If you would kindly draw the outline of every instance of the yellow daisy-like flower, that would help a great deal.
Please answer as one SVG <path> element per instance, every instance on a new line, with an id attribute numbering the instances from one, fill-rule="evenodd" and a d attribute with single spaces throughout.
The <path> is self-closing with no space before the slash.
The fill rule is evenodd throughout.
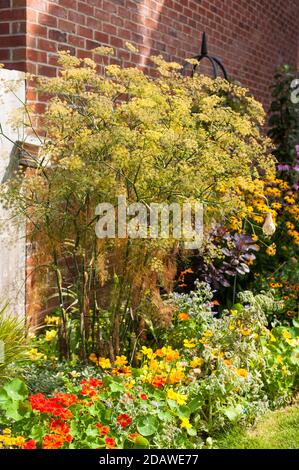
<path id="1" fill-rule="evenodd" d="M 181 419 L 181 423 L 180 427 L 183 428 L 188 429 L 192 428 L 192 426 L 188 418 L 183 417 L 179 418 Z"/>
<path id="2" fill-rule="evenodd" d="M 250 335 L 250 331 L 249 329 L 245 327 L 241 327 L 240 330 L 240 331 L 243 336 L 248 336 Z"/>
<path id="3" fill-rule="evenodd" d="M 274 242 L 273 244 L 269 246 L 266 250 L 266 253 L 270 256 L 275 256 L 276 252 L 276 246 Z"/>
<path id="4" fill-rule="evenodd" d="M 248 371 L 246 369 L 242 368 L 238 368 L 236 371 L 237 375 L 243 378 L 247 378 L 248 376 Z"/>
<path id="5" fill-rule="evenodd" d="M 187 401 L 187 397 L 174 391 L 173 389 L 169 389 L 167 392 L 167 398 L 177 402 L 178 405 L 185 405 Z"/>
<path id="6" fill-rule="evenodd" d="M 153 357 L 154 357 L 154 353 L 152 349 L 150 348 L 145 347 L 147 346 L 143 346 L 141 350 L 142 353 L 150 359 Z"/>
<path id="7" fill-rule="evenodd" d="M 111 363 L 109 358 L 100 357 L 98 360 L 98 364 L 101 368 L 106 369 L 111 368 Z"/>
<path id="8" fill-rule="evenodd" d="M 199 357 L 194 357 L 190 362 L 190 367 L 195 368 L 202 366 L 204 363 L 204 359 Z"/>
<path id="9" fill-rule="evenodd" d="M 55 330 L 49 330 L 51 331 L 46 331 L 45 338 L 46 341 L 50 342 L 56 337 L 57 333 L 57 331 Z"/>
<path id="10" fill-rule="evenodd" d="M 189 339 L 184 339 L 183 344 L 185 348 L 191 348 L 189 349 L 195 348 L 196 344 L 195 345 L 195 341 L 194 339 L 188 340 Z"/>
<path id="11" fill-rule="evenodd" d="M 122 355 L 120 356 L 116 356 L 115 365 L 116 368 L 121 368 L 128 363 L 128 361 L 126 357 L 127 356 Z"/>
<path id="12" fill-rule="evenodd" d="M 288 330 L 284 330 L 282 333 L 282 335 L 285 340 L 293 338 L 292 337 L 291 333 L 288 331 Z"/>

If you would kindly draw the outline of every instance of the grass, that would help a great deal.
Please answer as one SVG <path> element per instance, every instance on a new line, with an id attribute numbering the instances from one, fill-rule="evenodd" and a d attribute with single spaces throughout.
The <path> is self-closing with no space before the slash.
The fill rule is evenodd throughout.
<path id="1" fill-rule="evenodd" d="M 264 417 L 260 419 L 254 427 L 248 430 L 236 428 L 226 434 L 222 435 L 217 441 L 217 447 L 224 449 L 299 449 L 299 406 L 294 406 L 267 413 Z"/>

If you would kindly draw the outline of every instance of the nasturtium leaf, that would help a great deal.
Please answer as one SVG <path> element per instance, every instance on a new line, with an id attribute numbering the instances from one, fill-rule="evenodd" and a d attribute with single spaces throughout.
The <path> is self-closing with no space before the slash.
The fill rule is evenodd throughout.
<path id="1" fill-rule="evenodd" d="M 149 448 L 149 441 L 144 437 L 137 437 L 135 441 L 135 443 L 134 447 L 137 448 Z"/>
<path id="2" fill-rule="evenodd" d="M 187 434 L 191 437 L 195 437 L 197 434 L 196 430 L 194 428 L 191 428 L 187 429 Z"/>
<path id="3" fill-rule="evenodd" d="M 179 415 L 185 418 L 189 418 L 191 413 L 191 411 L 189 407 L 184 405 L 179 407 Z"/>
<path id="4" fill-rule="evenodd" d="M 241 404 L 237 404 L 239 405 L 227 407 L 224 411 L 224 413 L 230 421 L 234 421 L 239 418 L 243 411 L 243 407 Z"/>
<path id="5" fill-rule="evenodd" d="M 152 416 L 143 416 L 138 419 L 137 424 L 137 429 L 139 433 L 143 436 L 149 436 L 157 432 L 158 425 L 158 421 L 156 417 Z"/>
<path id="6" fill-rule="evenodd" d="M 28 396 L 28 389 L 24 382 L 19 379 L 15 379 L 10 382 L 4 385 L 3 389 L 7 392 L 8 396 L 13 400 L 20 401 L 26 399 Z"/>

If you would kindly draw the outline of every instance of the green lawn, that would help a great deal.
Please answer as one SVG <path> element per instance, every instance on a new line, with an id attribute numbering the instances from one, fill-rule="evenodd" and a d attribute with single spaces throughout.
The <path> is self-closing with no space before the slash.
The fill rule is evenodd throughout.
<path id="1" fill-rule="evenodd" d="M 276 411 L 267 413 L 254 427 L 246 431 L 237 428 L 222 436 L 217 441 L 217 447 L 224 449 L 226 448 L 237 449 L 299 449 L 299 406 L 293 406 Z"/>

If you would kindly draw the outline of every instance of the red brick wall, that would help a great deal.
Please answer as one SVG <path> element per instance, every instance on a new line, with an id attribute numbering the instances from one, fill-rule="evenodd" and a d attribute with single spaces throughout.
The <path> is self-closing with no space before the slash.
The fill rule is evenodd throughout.
<path id="1" fill-rule="evenodd" d="M 10 68 L 18 70 L 25 70 L 26 66 L 26 0 L 0 0 L 0 63 L 5 63 Z"/>
<path id="2" fill-rule="evenodd" d="M 148 57 L 152 54 L 162 53 L 165 57 L 179 61 L 198 53 L 201 33 L 204 29 L 208 35 L 210 51 L 222 59 L 231 75 L 250 88 L 257 98 L 261 99 L 267 108 L 269 101 L 269 88 L 275 67 L 283 63 L 297 64 L 299 2 L 292 0 L 40 0 L 0 0 L 1 16 L 0 35 L 0 60 L 11 68 L 24 69 L 25 46 L 25 13 L 24 6 L 27 5 L 26 64 L 27 71 L 38 74 L 53 76 L 57 73 L 56 56 L 58 50 L 67 49 L 79 56 L 86 56 L 89 50 L 99 45 L 112 45 L 116 50 L 116 62 L 122 61 L 126 65 L 141 64 L 148 71 L 150 64 Z M 140 55 L 130 53 L 123 48 L 126 41 L 130 41 L 140 49 Z"/>

